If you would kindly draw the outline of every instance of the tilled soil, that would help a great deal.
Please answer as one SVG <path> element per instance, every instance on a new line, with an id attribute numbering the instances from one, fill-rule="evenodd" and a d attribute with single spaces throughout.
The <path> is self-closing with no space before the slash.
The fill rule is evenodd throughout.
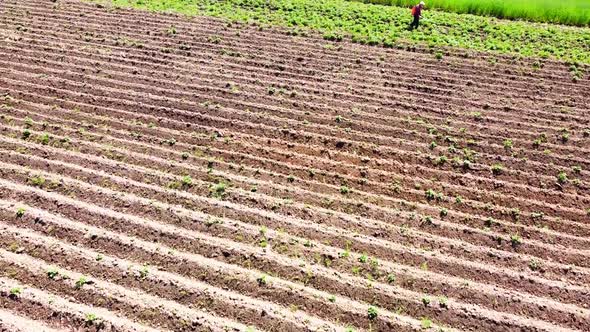
<path id="1" fill-rule="evenodd" d="M 190 18 L 111 8 L 75 1 L 6 1 L 0 7 L 0 330 L 37 330 L 312 331 L 408 331 L 412 330 L 527 331 L 590 331 L 590 110 L 590 80 L 572 81 L 567 65 L 545 59 L 537 70 L 533 60 L 449 50 L 439 61 L 426 48 L 386 49 L 300 36 L 203 17 Z"/>

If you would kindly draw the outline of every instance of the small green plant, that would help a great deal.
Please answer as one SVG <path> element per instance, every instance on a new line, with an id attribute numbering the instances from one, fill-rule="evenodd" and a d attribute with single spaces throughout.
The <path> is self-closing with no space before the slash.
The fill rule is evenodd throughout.
<path id="1" fill-rule="evenodd" d="M 540 266 L 540 262 L 536 259 L 534 259 L 534 258 L 530 260 L 528 265 L 529 267 L 532 271 L 536 271 L 539 270 Z"/>
<path id="2" fill-rule="evenodd" d="M 210 192 L 213 197 L 220 199 L 224 198 L 226 194 L 227 184 L 224 182 L 218 182 L 218 183 L 211 186 L 210 188 Z"/>
<path id="3" fill-rule="evenodd" d="M 421 270 L 426 271 L 428 270 L 428 264 L 427 262 L 423 262 L 422 264 L 421 262 L 420 268 Z"/>
<path id="4" fill-rule="evenodd" d="M 429 297 L 425 296 L 426 297 L 422 297 L 421 302 L 426 306 L 428 306 L 429 305 L 431 301 Z"/>
<path id="5" fill-rule="evenodd" d="M 395 282 L 396 280 L 396 276 L 392 274 L 388 274 L 387 277 L 387 282 L 390 283 L 390 284 Z"/>
<path id="6" fill-rule="evenodd" d="M 30 130 L 26 129 L 25 129 L 22 134 L 22 139 L 26 140 L 27 139 L 31 136 L 31 134 Z"/>
<path id="7" fill-rule="evenodd" d="M 429 149 L 433 150 L 434 149 L 437 147 L 437 143 L 434 141 L 432 141 L 429 146 Z"/>
<path id="8" fill-rule="evenodd" d="M 181 157 L 183 160 L 187 160 L 190 156 L 190 154 L 186 152 L 183 152 L 181 156 Z"/>
<path id="9" fill-rule="evenodd" d="M 48 270 L 47 273 L 48 278 L 53 279 L 54 279 L 59 275 L 58 271 L 54 268 L 52 268 Z"/>
<path id="10" fill-rule="evenodd" d="M 429 319 L 425 317 L 424 316 L 421 320 L 421 327 L 424 329 L 430 329 L 432 326 L 432 321 Z"/>
<path id="11" fill-rule="evenodd" d="M 368 316 L 369 320 L 374 320 L 378 317 L 378 313 L 377 309 L 373 306 L 370 306 L 368 309 Z"/>
<path id="12" fill-rule="evenodd" d="M 514 234 L 510 236 L 510 239 L 512 246 L 516 247 L 517 246 L 521 244 L 522 244 L 522 239 L 519 234 Z"/>
<path id="13" fill-rule="evenodd" d="M 85 285 L 89 283 L 89 282 L 86 277 L 82 276 L 76 281 L 75 286 L 78 290 L 79 289 L 83 287 Z"/>
<path id="14" fill-rule="evenodd" d="M 568 178 L 567 173 L 566 173 L 562 171 L 558 174 L 557 179 L 558 183 L 563 184 L 567 182 L 568 180 Z"/>
<path id="15" fill-rule="evenodd" d="M 295 177 L 293 175 L 289 175 L 287 178 L 287 180 L 288 182 L 293 183 L 295 181 Z"/>
<path id="16" fill-rule="evenodd" d="M 177 29 L 173 25 L 169 27 L 166 31 L 167 34 L 172 35 L 176 34 L 177 33 Z"/>
<path id="17" fill-rule="evenodd" d="M 191 177 L 188 174 L 181 179 L 182 186 L 187 187 L 191 187 L 193 185 L 193 181 Z"/>
<path id="18" fill-rule="evenodd" d="M 504 167 L 500 164 L 495 164 L 491 166 L 491 170 L 494 175 L 499 175 L 503 173 L 504 171 Z"/>
<path id="19" fill-rule="evenodd" d="M 582 171 L 582 167 L 580 166 L 573 166 L 572 169 L 575 174 L 580 174 Z"/>
<path id="20" fill-rule="evenodd" d="M 442 308 L 447 308 L 448 306 L 448 298 L 444 296 L 440 296 L 438 299 L 439 305 Z"/>
<path id="21" fill-rule="evenodd" d="M 442 193 L 438 193 L 434 190 L 433 189 L 429 189 L 425 191 L 425 196 L 428 201 L 436 200 L 440 201 L 441 199 L 442 201 L 443 195 Z"/>
<path id="22" fill-rule="evenodd" d="M 39 142 L 43 145 L 48 145 L 50 141 L 50 137 L 49 134 L 45 133 L 39 137 Z"/>
<path id="23" fill-rule="evenodd" d="M 45 184 L 46 180 L 42 176 L 38 175 L 38 176 L 29 177 L 28 182 L 34 186 L 41 187 Z"/>
<path id="24" fill-rule="evenodd" d="M 362 254 L 358 259 L 358 261 L 362 263 L 366 263 L 368 260 L 368 258 L 366 254 Z"/>
<path id="25" fill-rule="evenodd" d="M 350 188 L 344 185 L 340 187 L 340 193 L 342 194 L 346 194 L 350 193 Z"/>
<path id="26" fill-rule="evenodd" d="M 15 297 L 17 297 L 22 294 L 22 289 L 19 287 L 12 287 L 9 292 L 10 296 Z"/>
<path id="27" fill-rule="evenodd" d="M 505 149 L 509 150 L 513 148 L 513 141 L 510 139 L 506 139 L 503 141 L 503 145 Z"/>
<path id="28" fill-rule="evenodd" d="M 328 297 L 328 301 L 332 303 L 335 303 L 336 301 L 336 297 L 333 295 L 332 295 Z"/>
<path id="29" fill-rule="evenodd" d="M 335 117 L 335 121 L 338 123 L 342 123 L 344 120 L 344 118 L 342 116 L 338 115 Z"/>
<path id="30" fill-rule="evenodd" d="M 441 51 L 437 51 L 435 54 L 435 58 L 438 60 L 441 60 L 443 57 L 443 53 Z"/>
<path id="31" fill-rule="evenodd" d="M 85 316 L 85 322 L 90 325 L 94 323 L 94 322 L 98 320 L 98 317 L 93 313 L 86 313 Z"/>
<path id="32" fill-rule="evenodd" d="M 257 280 L 257 284 L 258 282 L 259 286 L 263 286 L 267 284 L 267 279 L 266 275 L 264 275 L 260 276 Z"/>
<path id="33" fill-rule="evenodd" d="M 141 279 L 146 279 L 149 274 L 149 270 L 147 264 L 144 264 L 142 268 L 139 271 L 140 280 Z"/>
<path id="34" fill-rule="evenodd" d="M 440 216 L 443 217 L 447 216 L 448 214 L 448 210 L 446 208 L 442 208 L 440 211 Z"/>
<path id="35" fill-rule="evenodd" d="M 16 217 L 18 218 L 22 218 L 25 214 L 25 210 L 26 212 L 25 208 L 21 207 L 19 208 L 18 208 L 16 212 Z"/>

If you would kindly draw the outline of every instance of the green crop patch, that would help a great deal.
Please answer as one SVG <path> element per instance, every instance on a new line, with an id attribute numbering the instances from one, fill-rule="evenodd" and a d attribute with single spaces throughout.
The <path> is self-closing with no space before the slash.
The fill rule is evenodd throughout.
<path id="1" fill-rule="evenodd" d="M 488 17 L 425 10 L 420 28 L 413 31 L 407 30 L 412 17 L 408 8 L 369 4 L 339 0 L 98 0 L 103 2 L 107 1 L 117 6 L 130 7 L 155 11 L 177 12 L 187 15 L 199 15 L 219 17 L 238 22 L 245 22 L 266 25 L 317 30 L 330 40 L 340 40 L 345 37 L 355 42 L 366 44 L 378 44 L 389 47 L 411 44 L 426 45 L 432 47 L 451 47 L 535 57 L 559 59 L 575 62 L 590 63 L 590 28 L 583 28 L 504 20 Z"/>

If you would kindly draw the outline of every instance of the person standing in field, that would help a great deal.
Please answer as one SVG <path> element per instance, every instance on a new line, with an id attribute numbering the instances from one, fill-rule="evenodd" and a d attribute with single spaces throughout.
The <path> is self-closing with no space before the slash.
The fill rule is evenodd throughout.
<path id="1" fill-rule="evenodd" d="M 418 28 L 422 10 L 423 9 L 425 5 L 424 1 L 421 1 L 421 2 L 412 8 L 413 21 L 410 25 L 410 30 L 416 29 Z"/>

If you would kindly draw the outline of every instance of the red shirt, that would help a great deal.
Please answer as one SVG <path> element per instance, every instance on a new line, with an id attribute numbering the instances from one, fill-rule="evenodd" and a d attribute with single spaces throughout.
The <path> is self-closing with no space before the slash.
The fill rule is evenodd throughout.
<path id="1" fill-rule="evenodd" d="M 414 16 L 421 16 L 421 11 L 422 9 L 420 5 L 416 5 L 415 7 L 414 5 L 413 12 L 412 10 Z"/>

